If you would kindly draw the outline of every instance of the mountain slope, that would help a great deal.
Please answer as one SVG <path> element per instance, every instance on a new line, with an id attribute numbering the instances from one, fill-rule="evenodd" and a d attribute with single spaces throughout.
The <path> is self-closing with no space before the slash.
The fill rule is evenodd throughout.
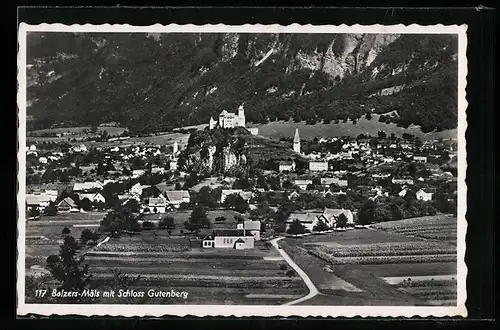
<path id="1" fill-rule="evenodd" d="M 57 123 L 68 125 L 90 125 L 114 120 L 134 131 L 151 131 L 204 123 L 224 109 L 232 112 L 243 102 L 248 122 L 261 123 L 277 120 L 305 121 L 309 124 L 359 118 L 370 112 L 385 113 L 397 110 L 383 120 L 406 127 L 412 124 L 421 125 L 423 132 L 454 128 L 457 124 L 457 39 L 450 35 L 258 34 L 111 34 L 38 33 L 28 35 L 28 114 L 34 117 L 29 128 L 45 128 Z"/>

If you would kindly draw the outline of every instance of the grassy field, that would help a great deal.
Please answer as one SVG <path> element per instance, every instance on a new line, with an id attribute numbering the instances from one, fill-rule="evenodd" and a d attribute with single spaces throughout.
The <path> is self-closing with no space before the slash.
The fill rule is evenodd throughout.
<path id="1" fill-rule="evenodd" d="M 78 127 L 76 128 L 72 128 L 50 129 L 30 132 L 30 134 L 40 134 L 43 132 L 51 132 L 55 131 L 57 133 L 59 129 L 62 132 L 67 132 L 68 130 L 75 133 L 71 135 L 59 137 L 50 137 L 28 136 L 27 139 L 27 143 L 37 143 L 45 141 L 50 142 L 67 142 L 73 145 L 79 145 L 83 143 L 86 145 L 104 148 L 105 147 L 110 147 L 126 145 L 149 145 L 147 144 L 166 146 L 172 145 L 177 141 L 180 148 L 183 148 L 188 142 L 190 134 L 178 133 L 177 132 L 165 134 L 141 137 L 132 137 L 128 139 L 120 141 L 96 142 L 85 142 L 79 141 L 83 138 L 94 136 L 83 133 L 83 130 L 89 127 Z M 99 130 L 106 130 L 111 135 L 121 134 L 126 129 L 115 127 L 99 127 Z M 68 141 L 74 138 L 78 141 L 75 142 Z"/>
<path id="2" fill-rule="evenodd" d="M 457 218 L 450 215 L 438 215 L 434 216 L 407 219 L 399 221 L 385 222 L 372 225 L 372 227 L 381 230 L 402 235 L 417 237 L 430 240 L 434 240 L 445 241 L 449 243 L 455 244 L 457 239 Z"/>
<path id="3" fill-rule="evenodd" d="M 457 273 L 456 246 L 445 240 L 424 238 L 413 235 L 415 231 L 420 230 L 427 234 L 429 227 L 435 234 L 445 235 L 452 224 L 452 217 L 440 216 L 410 219 L 374 225 L 372 229 L 358 229 L 315 236 L 304 237 L 299 239 L 289 238 L 285 240 L 284 247 L 311 278 L 322 293 L 332 297 L 333 301 L 345 302 L 351 299 L 365 297 L 363 304 L 442 305 L 454 305 L 456 301 L 456 277 Z M 360 290 L 349 290 L 349 286 L 343 287 L 335 284 L 341 283 L 337 278 Z M 326 296 L 316 300 L 329 300 Z M 411 284 L 402 281 L 410 278 Z M 444 276 L 447 280 L 437 280 Z M 325 267 L 331 270 L 329 273 Z M 405 235 L 412 232 L 410 236 Z"/>
<path id="4" fill-rule="evenodd" d="M 307 139 L 316 137 L 320 138 L 323 137 L 327 138 L 343 136 L 348 136 L 355 137 L 362 133 L 374 136 L 381 130 L 389 132 L 394 132 L 396 136 L 400 136 L 404 133 L 409 133 L 417 136 L 424 140 L 431 140 L 441 138 L 456 138 L 456 129 L 439 132 L 423 133 L 418 126 L 410 126 L 407 130 L 401 127 L 397 127 L 396 124 L 387 124 L 378 122 L 379 115 L 374 114 L 371 120 L 368 120 L 363 117 L 355 125 L 351 122 L 335 124 L 334 123 L 326 124 L 318 123 L 314 125 L 306 125 L 304 121 L 299 123 L 279 121 L 261 125 L 247 125 L 250 127 L 259 127 L 259 135 L 278 139 L 283 137 L 288 138 L 294 136 L 295 129 L 298 127 L 301 139 Z"/>

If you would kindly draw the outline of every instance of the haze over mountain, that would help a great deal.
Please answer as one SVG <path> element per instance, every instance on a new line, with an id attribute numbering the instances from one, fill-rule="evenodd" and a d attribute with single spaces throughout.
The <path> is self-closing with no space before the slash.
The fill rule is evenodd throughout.
<path id="1" fill-rule="evenodd" d="M 138 33 L 37 33 L 28 33 L 27 46 L 28 115 L 33 118 L 28 124 L 28 129 L 47 128 L 54 124 L 69 125 L 93 125 L 114 120 L 132 131 L 147 131 L 164 130 L 175 127 L 208 123 L 210 116 L 216 117 L 224 109 L 234 112 L 240 104 L 244 103 L 247 122 L 262 123 L 279 120 L 305 121 L 309 124 L 357 119 L 369 113 L 391 113 L 382 119 L 406 127 L 412 124 L 420 125 L 423 132 L 457 128 L 457 39 L 455 35 L 335 34 L 187 34 L 176 33 L 153 35 Z"/>

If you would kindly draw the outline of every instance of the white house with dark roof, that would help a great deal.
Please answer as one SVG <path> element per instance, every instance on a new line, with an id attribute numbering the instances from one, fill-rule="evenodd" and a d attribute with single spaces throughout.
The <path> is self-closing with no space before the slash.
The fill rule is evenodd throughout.
<path id="1" fill-rule="evenodd" d="M 76 203 L 72 198 L 68 197 L 67 197 L 57 204 L 57 208 L 59 212 L 77 212 L 79 211 L 78 207 Z"/>
<path id="2" fill-rule="evenodd" d="M 103 203 L 107 201 L 106 200 L 105 197 L 101 194 L 97 192 L 98 193 L 84 193 L 78 194 L 80 200 L 87 199 L 91 202 L 96 202 L 94 203 L 101 202 Z"/>
<path id="3" fill-rule="evenodd" d="M 295 170 L 295 162 L 290 160 L 283 160 L 279 162 L 279 164 L 278 168 L 280 172 L 288 171 L 291 172 Z"/>
<path id="4" fill-rule="evenodd" d="M 151 198 L 146 198 L 143 207 L 143 211 L 147 211 L 150 213 L 165 213 L 166 211 L 166 199 L 162 196 L 161 196 L 157 198 L 149 197 Z"/>
<path id="5" fill-rule="evenodd" d="M 251 233 L 253 235 L 254 235 L 256 241 L 260 241 L 260 236 L 261 222 L 257 220 L 245 220 L 241 223 L 237 224 L 237 229 L 240 230 L 244 230 Z"/>
<path id="6" fill-rule="evenodd" d="M 427 201 L 431 201 L 436 190 L 423 188 L 416 192 L 416 197 L 418 200 Z"/>
<path id="7" fill-rule="evenodd" d="M 298 220 L 307 230 L 312 231 L 315 225 L 317 224 L 318 220 L 318 216 L 321 215 L 321 212 L 311 212 L 303 211 L 305 212 L 301 212 L 291 213 L 287 220 L 285 222 L 285 229 L 287 232 L 292 223 L 296 220 Z"/>
<path id="8" fill-rule="evenodd" d="M 94 181 L 92 182 L 75 182 L 73 187 L 73 191 L 76 192 L 87 192 L 93 190 L 98 190 L 102 189 L 102 184 L 98 181 Z"/>
<path id="9" fill-rule="evenodd" d="M 202 243 L 202 248 L 222 248 L 245 249 L 253 249 L 255 244 L 255 236 L 249 232 L 242 230 L 218 230 L 203 238 Z"/>
<path id="10" fill-rule="evenodd" d="M 354 216 L 351 210 L 347 209 L 337 209 L 325 208 L 323 212 L 318 218 L 322 220 L 331 227 L 335 226 L 339 216 L 342 214 L 347 218 L 347 224 L 349 225 L 353 225 L 354 223 Z"/>
<path id="11" fill-rule="evenodd" d="M 165 191 L 164 194 L 165 195 L 167 204 L 173 206 L 171 207 L 179 208 L 182 203 L 190 203 L 190 194 L 188 190 L 174 190 L 170 191 Z"/>
<path id="12" fill-rule="evenodd" d="M 294 183 L 296 185 L 302 190 L 306 190 L 308 185 L 312 184 L 313 183 L 312 180 L 295 180 Z"/>

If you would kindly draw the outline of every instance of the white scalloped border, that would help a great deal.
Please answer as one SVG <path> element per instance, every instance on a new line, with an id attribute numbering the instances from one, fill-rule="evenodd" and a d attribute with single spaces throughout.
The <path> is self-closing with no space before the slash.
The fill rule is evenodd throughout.
<path id="1" fill-rule="evenodd" d="M 293 24 L 285 26 L 276 24 L 270 25 L 255 24 L 233 25 L 216 24 L 200 25 L 187 24 L 183 25 L 174 24 L 166 25 L 134 26 L 126 24 L 79 25 L 49 24 L 30 25 L 20 22 L 18 33 L 18 125 L 18 190 L 17 194 L 18 210 L 18 238 L 17 245 L 18 251 L 17 280 L 17 315 L 35 314 L 45 316 L 58 315 L 105 316 L 140 317 L 188 316 L 285 317 L 416 317 L 467 317 L 467 310 L 465 304 L 467 296 L 466 284 L 467 268 L 465 261 L 467 223 L 466 218 L 467 186 L 465 181 L 467 167 L 465 134 L 467 127 L 466 111 L 468 104 L 466 98 L 467 60 L 466 56 L 467 44 L 467 25 L 430 25 L 426 26 L 413 24 L 407 26 L 402 24 L 384 26 L 379 24 L 375 25 L 305 25 Z M 457 277 L 457 306 L 446 307 L 380 306 L 249 306 L 238 305 L 234 306 L 224 305 L 116 305 L 26 304 L 24 295 L 25 253 L 25 191 L 26 175 L 25 171 L 26 151 L 26 77 L 26 32 L 106 32 L 129 33 L 133 32 L 156 33 L 324 33 L 360 33 L 383 34 L 387 33 L 410 34 L 457 34 L 459 38 L 458 45 L 459 50 L 458 89 L 458 125 L 457 130 L 458 146 L 458 174 Z"/>

